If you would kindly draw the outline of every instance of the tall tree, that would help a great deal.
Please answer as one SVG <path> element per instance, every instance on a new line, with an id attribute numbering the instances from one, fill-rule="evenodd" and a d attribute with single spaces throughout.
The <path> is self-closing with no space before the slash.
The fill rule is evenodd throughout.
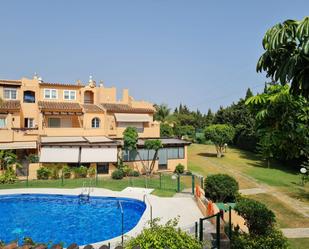
<path id="1" fill-rule="evenodd" d="M 265 71 L 270 78 L 276 82 L 279 82 L 283 85 L 291 82 L 291 93 L 295 95 L 301 95 L 309 99 L 309 15 L 300 21 L 292 20 L 287 20 L 274 26 L 267 31 L 263 39 L 263 47 L 265 51 L 259 59 L 257 65 L 257 71 L 260 72 Z"/>
<path id="2" fill-rule="evenodd" d="M 251 97 L 253 96 L 253 94 L 250 88 L 248 88 L 246 93 L 245 100 L 246 100 Z"/>
<path id="3" fill-rule="evenodd" d="M 252 111 L 255 115 L 256 119 L 256 132 L 259 139 L 259 150 L 264 158 L 268 159 L 272 157 L 283 160 L 293 159 L 305 157 L 309 159 L 309 102 L 303 97 L 290 94 L 288 85 L 283 86 L 279 85 L 268 85 L 266 93 L 259 94 L 250 98 L 245 103 L 250 106 Z"/>
<path id="4" fill-rule="evenodd" d="M 170 115 L 170 108 L 165 104 L 162 104 L 158 105 L 154 105 L 154 106 L 156 110 L 154 117 L 156 121 L 157 120 L 163 122 L 163 123 L 167 121 L 167 120 Z"/>
<path id="5" fill-rule="evenodd" d="M 138 133 L 135 127 L 127 127 L 123 133 L 124 146 L 124 150 L 126 150 L 130 152 L 135 152 L 141 161 L 144 172 L 148 175 L 152 174 L 155 164 L 155 162 L 157 159 L 158 152 L 161 147 L 162 149 L 162 144 L 160 140 L 158 139 L 146 140 L 144 146 L 148 151 L 148 156 L 147 160 L 141 157 L 138 147 L 137 148 L 138 142 Z M 150 155 L 152 155 L 152 158 L 150 158 Z"/>
<path id="6" fill-rule="evenodd" d="M 214 115 L 211 110 L 212 109 L 208 109 L 207 115 L 205 117 L 205 126 L 209 126 L 209 125 L 213 124 L 214 116 Z"/>
<path id="7" fill-rule="evenodd" d="M 215 145 L 217 153 L 217 158 L 221 158 L 224 151 L 225 144 L 228 143 L 233 140 L 235 133 L 235 131 L 233 127 L 229 125 L 223 124 L 216 124 L 205 128 L 205 138 L 208 140 L 212 141 Z"/>

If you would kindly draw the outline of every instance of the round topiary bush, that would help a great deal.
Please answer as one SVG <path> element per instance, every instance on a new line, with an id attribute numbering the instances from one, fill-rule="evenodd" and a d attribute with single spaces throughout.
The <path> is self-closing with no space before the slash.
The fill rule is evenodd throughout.
<path id="1" fill-rule="evenodd" d="M 184 169 L 185 169 L 184 165 L 183 165 L 179 163 L 176 167 L 174 172 L 179 174 L 183 174 L 184 173 Z"/>
<path id="2" fill-rule="evenodd" d="M 251 234 L 258 235 L 263 235 L 265 234 L 273 228 L 276 221 L 275 216 L 275 214 L 270 210 L 262 203 L 258 201 L 252 199 L 246 198 L 240 198 L 240 200 L 236 203 L 235 207 L 235 211 L 241 216 L 245 219 L 245 223 L 249 230 L 250 235 Z"/>
<path id="3" fill-rule="evenodd" d="M 205 180 L 204 188 L 205 192 L 205 196 L 215 202 L 235 202 L 236 198 L 238 194 L 239 186 L 237 181 L 232 177 L 228 175 L 224 174 L 215 174 L 213 175 L 209 175 Z"/>
<path id="4" fill-rule="evenodd" d="M 112 178 L 115 179 L 119 180 L 123 178 L 124 176 L 124 174 L 122 170 L 118 169 L 116 169 L 116 170 L 112 172 Z"/>

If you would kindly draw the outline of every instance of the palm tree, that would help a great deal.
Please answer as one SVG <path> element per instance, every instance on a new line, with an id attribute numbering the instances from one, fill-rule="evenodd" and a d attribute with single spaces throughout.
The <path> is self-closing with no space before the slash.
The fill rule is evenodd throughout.
<path id="1" fill-rule="evenodd" d="M 154 119 L 161 122 L 161 123 L 165 123 L 172 124 L 175 122 L 175 117 L 171 114 L 171 110 L 166 104 L 162 104 L 158 105 L 155 104 L 154 106 L 156 110 L 156 112 L 154 116 Z"/>
<path id="2" fill-rule="evenodd" d="M 158 105 L 155 104 L 154 106 L 156 110 L 156 112 L 154 116 L 155 120 L 163 122 L 165 122 L 167 118 L 170 114 L 170 109 L 166 104 L 162 104 Z"/>

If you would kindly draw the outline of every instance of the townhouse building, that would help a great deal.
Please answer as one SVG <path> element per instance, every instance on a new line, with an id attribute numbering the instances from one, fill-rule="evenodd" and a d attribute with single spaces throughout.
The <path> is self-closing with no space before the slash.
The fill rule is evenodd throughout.
<path id="1" fill-rule="evenodd" d="M 160 138 L 160 124 L 153 119 L 155 110 L 152 103 L 134 100 L 129 94 L 129 90 L 124 88 L 121 99 L 117 99 L 117 92 L 115 87 L 105 87 L 103 82 L 97 83 L 90 77 L 87 83 L 78 82 L 74 83 L 58 83 L 44 82 L 39 76 L 35 76 L 31 79 L 25 78 L 18 80 L 0 80 L 0 142 L 0 150 L 15 150 L 22 167 L 18 172 L 19 177 L 27 175 L 31 178 L 35 178 L 37 169 L 43 164 L 58 163 L 64 163 L 70 166 L 83 165 L 89 167 L 96 167 L 98 174 L 109 174 L 116 168 L 117 157 L 122 156 L 125 163 L 142 172 L 141 161 L 134 152 L 124 151 L 120 153 L 123 147 L 123 131 L 128 127 L 135 127 L 139 133 L 138 149 L 143 160 L 148 160 L 147 152 L 144 148 L 144 142 L 148 139 L 161 139 L 163 147 L 159 152 L 156 162 L 155 171 L 174 171 L 176 165 L 180 163 L 187 167 L 187 150 L 188 142 L 178 139 Z M 39 159 L 38 163 L 29 162 L 26 157 L 31 154 L 37 154 Z"/>

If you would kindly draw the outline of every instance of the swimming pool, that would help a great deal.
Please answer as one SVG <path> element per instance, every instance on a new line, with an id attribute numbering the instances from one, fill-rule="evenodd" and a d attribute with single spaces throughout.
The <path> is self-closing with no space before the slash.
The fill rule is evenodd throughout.
<path id="1" fill-rule="evenodd" d="M 90 197 L 90 202 L 81 202 L 78 196 L 63 195 L 31 194 L 14 194 L 12 195 L 0 195 L 0 239 L 7 243 L 17 239 L 21 241 L 25 237 L 30 237 L 36 242 L 46 242 L 51 241 L 54 243 L 64 242 L 66 246 L 73 242 L 81 245 L 94 243 L 120 236 L 122 232 L 122 209 L 124 216 L 124 233 L 128 232 L 137 225 L 146 208 L 146 204 L 138 200 L 126 198 L 104 197 Z"/>

